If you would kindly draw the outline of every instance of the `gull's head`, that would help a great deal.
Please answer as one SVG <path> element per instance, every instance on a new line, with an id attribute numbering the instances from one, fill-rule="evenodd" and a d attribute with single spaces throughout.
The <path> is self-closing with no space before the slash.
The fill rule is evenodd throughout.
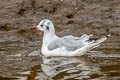
<path id="1" fill-rule="evenodd" d="M 38 30 L 39 30 L 43 32 L 55 32 L 54 26 L 52 22 L 53 21 L 51 21 L 48 19 L 45 19 L 41 20 L 39 24 L 36 26 L 32 28 Z"/>

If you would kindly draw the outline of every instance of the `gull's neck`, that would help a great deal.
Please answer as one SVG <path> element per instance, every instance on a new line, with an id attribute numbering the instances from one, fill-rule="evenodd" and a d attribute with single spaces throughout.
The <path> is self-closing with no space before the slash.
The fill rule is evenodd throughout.
<path id="1" fill-rule="evenodd" d="M 43 37 L 43 45 L 48 45 L 51 41 L 57 37 L 55 33 L 55 31 L 51 31 L 53 32 L 44 32 Z"/>

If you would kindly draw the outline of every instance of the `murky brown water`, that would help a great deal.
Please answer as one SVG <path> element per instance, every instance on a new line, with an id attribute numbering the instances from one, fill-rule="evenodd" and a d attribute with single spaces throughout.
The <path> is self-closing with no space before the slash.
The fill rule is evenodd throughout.
<path id="1" fill-rule="evenodd" d="M 10 55 L 3 54 L 1 55 L 5 55 L 1 57 L 0 66 L 0 80 L 120 80 L 120 54 L 114 53 L 116 54 L 110 53 L 105 53 L 98 51 L 93 51 L 89 52 L 85 55 L 80 57 L 45 57 L 39 54 L 41 52 L 39 51 L 34 51 L 27 55 L 26 55 L 22 53 L 15 54 L 8 54 Z M 0 51 L 1 53 L 3 52 L 4 54 L 5 49 L 2 48 Z M 17 49 L 10 46 L 9 48 L 14 48 L 10 50 L 12 50 L 16 51 Z M 10 53 L 10 51 L 8 52 Z"/>

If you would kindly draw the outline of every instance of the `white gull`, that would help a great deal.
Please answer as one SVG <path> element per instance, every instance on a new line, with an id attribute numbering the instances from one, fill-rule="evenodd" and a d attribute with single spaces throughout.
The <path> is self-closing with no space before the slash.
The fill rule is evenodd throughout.
<path id="1" fill-rule="evenodd" d="M 55 33 L 55 29 L 53 24 L 52 21 L 51 21 L 48 19 L 44 19 L 36 26 L 32 28 L 38 30 L 39 30 L 43 32 L 44 33 L 43 36 L 43 40 L 42 47 L 41 51 L 44 56 L 79 56 L 83 55 L 87 52 L 94 48 L 98 47 L 100 44 L 101 43 L 106 40 L 109 36 L 112 36 L 110 35 L 104 36 L 98 39 L 93 39 L 89 38 L 93 35 L 87 35 L 85 34 L 80 37 L 75 37 L 71 35 L 66 36 L 62 37 L 58 37 Z"/>

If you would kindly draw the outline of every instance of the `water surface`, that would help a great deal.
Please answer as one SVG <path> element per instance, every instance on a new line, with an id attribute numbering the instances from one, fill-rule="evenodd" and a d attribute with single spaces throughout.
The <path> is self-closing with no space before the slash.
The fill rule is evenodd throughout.
<path id="1" fill-rule="evenodd" d="M 98 51 L 92 51 L 83 56 L 79 57 L 46 57 L 39 54 L 40 51 L 34 51 L 28 55 L 19 54 L 13 55 L 6 55 L 6 58 L 5 56 L 4 61 L 1 61 L 0 65 L 1 69 L 0 74 L 0 80 L 97 80 L 114 80 L 112 79 L 119 80 L 120 78 L 120 54 L 106 54 L 102 52 Z"/>

